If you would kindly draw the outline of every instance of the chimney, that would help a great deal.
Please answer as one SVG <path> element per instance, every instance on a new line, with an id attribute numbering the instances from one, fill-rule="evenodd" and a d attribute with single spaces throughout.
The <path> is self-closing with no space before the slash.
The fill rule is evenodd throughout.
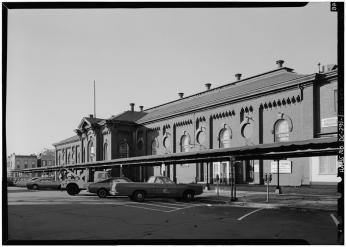
<path id="1" fill-rule="evenodd" d="M 130 103 L 132 113 L 134 110 L 134 106 L 135 104 L 134 103 Z"/>
<path id="2" fill-rule="evenodd" d="M 236 74 L 235 75 L 235 76 L 238 81 L 242 79 L 241 78 L 242 74 L 238 73 Z"/>
<path id="3" fill-rule="evenodd" d="M 143 106 L 139 106 L 141 112 L 143 112 Z"/>
<path id="4" fill-rule="evenodd" d="M 207 83 L 205 84 L 207 92 L 209 89 L 210 91 L 211 85 L 211 83 Z"/>
<path id="5" fill-rule="evenodd" d="M 284 61 L 285 60 L 277 60 L 276 63 L 278 66 L 278 68 L 282 68 Z"/>
<path id="6" fill-rule="evenodd" d="M 181 93 L 178 93 L 181 100 L 183 98 L 184 94 L 185 93 L 180 92 Z"/>
<path id="7" fill-rule="evenodd" d="M 89 118 L 93 118 L 93 114 L 91 114 L 90 113 Z"/>

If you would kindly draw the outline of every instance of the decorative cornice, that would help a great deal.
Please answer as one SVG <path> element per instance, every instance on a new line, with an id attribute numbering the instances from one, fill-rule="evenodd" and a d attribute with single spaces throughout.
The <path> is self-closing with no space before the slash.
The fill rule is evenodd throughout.
<path id="1" fill-rule="evenodd" d="M 266 102 L 260 104 L 259 108 L 262 108 L 267 110 L 270 109 L 287 105 L 289 105 L 301 102 L 302 100 L 300 95 L 295 95 L 297 96 L 283 97 L 285 98 L 270 101 L 266 101 Z"/>
<path id="2" fill-rule="evenodd" d="M 188 119 L 186 120 L 185 120 L 174 123 L 174 126 L 178 127 L 183 126 L 189 125 L 192 124 L 192 119 Z"/>
<path id="3" fill-rule="evenodd" d="M 236 114 L 234 110 L 227 110 L 225 111 L 213 114 L 212 117 L 214 119 L 219 119 L 229 117 L 236 115 Z"/>

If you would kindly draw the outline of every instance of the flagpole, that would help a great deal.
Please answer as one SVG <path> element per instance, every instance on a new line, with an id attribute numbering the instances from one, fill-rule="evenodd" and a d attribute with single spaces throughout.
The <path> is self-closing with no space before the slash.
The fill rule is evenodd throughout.
<path id="1" fill-rule="evenodd" d="M 96 119 L 96 93 L 95 80 L 94 81 L 94 116 Z"/>

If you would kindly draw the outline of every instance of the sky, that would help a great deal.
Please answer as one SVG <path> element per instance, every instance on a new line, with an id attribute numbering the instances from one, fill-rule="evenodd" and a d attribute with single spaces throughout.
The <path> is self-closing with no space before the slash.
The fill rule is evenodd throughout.
<path id="1" fill-rule="evenodd" d="M 284 66 L 292 68 L 298 73 L 306 74 L 319 72 L 317 64 L 337 64 L 337 13 L 330 11 L 329 3 L 315 2 L 301 8 L 253 8 L 235 9 L 229 8 L 207 9 L 43 9 L 10 9 L 8 13 L 8 45 L 6 107 L 6 135 L 7 153 L 26 154 L 39 153 L 45 148 L 53 148 L 52 144 L 75 135 L 73 131 L 84 117 L 93 114 L 93 82 L 96 81 L 96 117 L 107 118 L 131 109 L 129 104 L 134 102 L 136 111 L 141 104 L 145 109 L 178 99 L 178 93 L 183 92 L 185 96 L 205 91 L 204 83 L 211 83 L 215 87 L 235 81 L 235 73 L 241 73 L 244 78 L 275 69 L 277 60 L 281 59 L 285 61 Z"/>

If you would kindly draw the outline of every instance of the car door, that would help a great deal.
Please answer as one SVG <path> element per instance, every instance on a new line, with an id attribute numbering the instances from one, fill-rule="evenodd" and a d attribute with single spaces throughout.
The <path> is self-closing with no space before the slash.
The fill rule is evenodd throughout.
<path id="1" fill-rule="evenodd" d="M 155 181 L 155 184 L 157 184 L 156 191 L 156 195 L 162 197 L 176 197 L 174 196 L 178 193 L 177 192 L 176 184 L 171 181 L 167 178 L 163 177 L 157 177 Z"/>
<path id="2" fill-rule="evenodd" d="M 49 188 L 49 186 L 48 182 L 46 178 L 43 178 L 41 179 L 37 182 L 39 187 L 42 188 Z"/>
<path id="3" fill-rule="evenodd" d="M 162 177 L 162 179 L 165 185 L 165 193 L 166 197 L 176 197 L 180 196 L 180 195 L 177 184 L 175 183 L 167 177 Z"/>

